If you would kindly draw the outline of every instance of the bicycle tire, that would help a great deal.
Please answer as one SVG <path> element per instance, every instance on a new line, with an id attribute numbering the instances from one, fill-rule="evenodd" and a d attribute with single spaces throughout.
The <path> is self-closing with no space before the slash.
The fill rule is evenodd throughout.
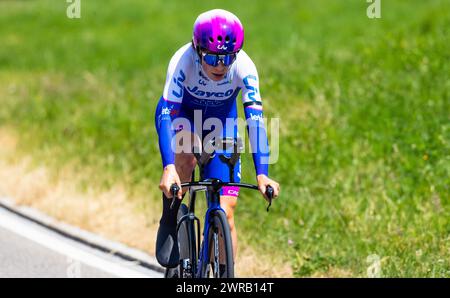
<path id="1" fill-rule="evenodd" d="M 185 276 L 181 262 L 184 259 L 188 259 L 192 267 L 192 272 L 191 270 L 192 277 L 194 276 L 197 259 L 197 247 L 196 242 L 194 222 L 188 219 L 183 221 L 180 225 L 178 232 L 178 240 L 180 256 L 180 263 L 175 269 L 166 269 L 166 277 L 178 278 L 182 278 Z M 181 218 L 189 213 L 187 205 L 181 203 L 178 213 L 177 217 L 178 223 Z"/>
<path id="2" fill-rule="evenodd" d="M 234 268 L 233 251 L 231 234 L 228 221 L 225 212 L 221 210 L 217 210 L 212 214 L 211 225 L 208 235 L 209 247 L 210 248 L 207 254 L 207 259 L 203 260 L 202 277 L 207 279 L 212 271 L 213 277 L 224 278 L 234 278 Z M 216 252 L 220 253 L 218 257 L 220 265 L 217 269 L 218 274 L 214 274 L 216 269 L 214 263 L 210 261 L 214 258 Z M 214 234 L 216 234 L 218 240 L 217 242 L 219 246 L 216 251 L 216 243 L 214 240 Z"/>

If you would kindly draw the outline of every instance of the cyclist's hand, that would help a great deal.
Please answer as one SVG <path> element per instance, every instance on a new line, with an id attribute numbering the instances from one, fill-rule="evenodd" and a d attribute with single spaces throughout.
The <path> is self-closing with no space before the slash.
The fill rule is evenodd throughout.
<path id="1" fill-rule="evenodd" d="M 279 194 L 280 188 L 279 184 L 275 181 L 267 177 L 266 175 L 261 174 L 257 176 L 257 181 L 259 190 L 267 201 L 268 199 L 266 195 L 266 189 L 269 184 L 272 188 L 273 188 L 274 192 L 273 198 L 276 198 Z"/>
<path id="2" fill-rule="evenodd" d="M 180 189 L 177 195 L 178 199 L 182 199 L 181 183 L 180 180 L 179 176 L 176 170 L 175 165 L 171 164 L 169 165 L 168 165 L 164 168 L 159 187 L 164 193 L 166 197 L 171 199 L 173 195 L 172 194 L 170 189 L 172 184 L 176 184 L 178 185 Z"/>

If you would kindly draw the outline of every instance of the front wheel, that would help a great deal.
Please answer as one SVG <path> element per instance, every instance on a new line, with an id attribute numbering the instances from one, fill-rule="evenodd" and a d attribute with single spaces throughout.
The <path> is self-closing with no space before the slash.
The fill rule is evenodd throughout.
<path id="1" fill-rule="evenodd" d="M 203 260 L 202 277 L 207 278 L 211 277 L 216 278 L 234 278 L 234 266 L 232 242 L 230 230 L 227 218 L 223 210 L 217 210 L 212 214 L 211 225 L 207 238 L 208 239 L 209 247 L 206 260 Z"/>
<path id="2" fill-rule="evenodd" d="M 180 223 L 181 218 L 185 216 L 189 213 L 188 207 L 184 204 L 181 204 L 178 211 L 177 220 L 179 224 L 178 235 L 178 244 L 180 256 L 180 264 L 174 268 L 170 268 L 166 269 L 165 278 L 192 278 L 194 275 L 196 270 L 197 254 L 197 247 L 196 243 L 194 221 L 188 219 Z"/>

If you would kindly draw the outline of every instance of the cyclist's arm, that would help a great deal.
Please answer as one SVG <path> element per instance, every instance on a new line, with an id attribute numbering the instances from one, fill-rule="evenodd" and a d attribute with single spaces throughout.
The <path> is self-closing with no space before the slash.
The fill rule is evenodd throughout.
<path id="1" fill-rule="evenodd" d="M 263 174 L 268 176 L 269 147 L 266 130 L 263 118 L 263 108 L 259 90 L 259 80 L 257 71 L 255 65 L 245 53 L 241 53 L 244 54 L 243 58 L 240 62 L 238 71 L 241 82 L 242 94 L 242 99 L 244 107 L 244 111 L 248 127 L 249 139 L 253 154 L 253 160 L 257 176 Z"/>
<path id="2" fill-rule="evenodd" d="M 175 163 L 175 155 L 172 144 L 174 141 L 174 137 L 175 133 L 172 125 L 174 119 L 178 116 L 182 103 L 184 88 L 184 82 L 186 78 L 185 71 L 183 71 L 183 51 L 178 51 L 172 58 L 169 64 L 164 91 L 159 103 L 160 107 L 158 110 L 159 114 L 156 115 L 156 126 L 159 138 L 159 145 L 163 166 L 164 168 L 169 165 Z"/>
<path id="3" fill-rule="evenodd" d="M 264 174 L 264 175 L 268 176 L 269 147 L 263 116 L 262 103 L 260 102 L 252 102 L 250 103 L 244 103 L 244 110 L 248 128 L 249 139 L 252 150 L 254 164 L 256 172 L 256 175 Z"/>
<path id="4" fill-rule="evenodd" d="M 159 137 L 159 146 L 162 159 L 163 166 L 164 168 L 168 165 L 175 163 L 175 154 L 172 148 L 172 144 L 174 135 L 175 134 L 172 125 L 174 119 L 181 106 L 181 103 L 169 101 L 162 96 L 160 100 L 162 106 L 161 111 L 159 115 L 157 115 L 158 119 L 157 130 Z"/>

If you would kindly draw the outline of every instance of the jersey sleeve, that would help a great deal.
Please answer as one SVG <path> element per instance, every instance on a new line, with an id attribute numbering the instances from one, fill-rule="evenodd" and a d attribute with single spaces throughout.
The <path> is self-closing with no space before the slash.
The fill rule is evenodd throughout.
<path id="1" fill-rule="evenodd" d="M 257 175 L 263 174 L 268 176 L 269 152 L 269 147 L 265 125 L 263 115 L 263 108 L 259 88 L 259 79 L 257 69 L 253 62 L 245 53 L 241 52 L 243 56 L 238 63 L 238 77 L 242 93 L 242 100 L 246 119 L 250 145 L 252 150 L 254 164 Z"/>
<path id="2" fill-rule="evenodd" d="M 156 118 L 156 126 L 159 138 L 159 146 L 162 159 L 163 167 L 175 163 L 175 157 L 174 147 L 175 138 L 174 140 L 175 133 L 173 125 L 173 121 L 178 115 L 182 104 L 184 89 L 184 82 L 186 79 L 186 65 L 183 53 L 180 49 L 172 58 L 169 64 L 163 94 L 159 102 Z"/>

